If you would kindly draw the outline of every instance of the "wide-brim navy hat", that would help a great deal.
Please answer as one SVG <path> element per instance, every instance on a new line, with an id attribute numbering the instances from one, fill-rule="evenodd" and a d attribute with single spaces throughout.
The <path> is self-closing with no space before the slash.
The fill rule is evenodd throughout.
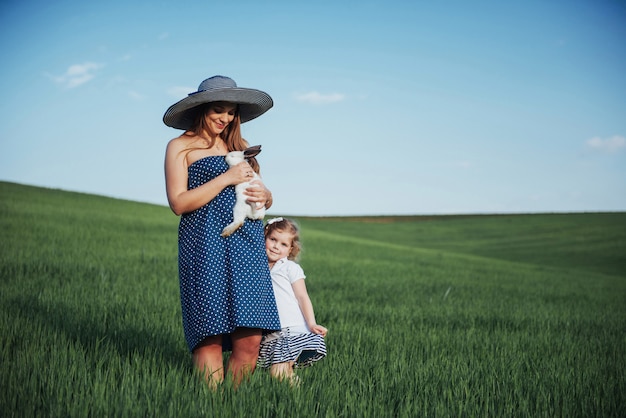
<path id="1" fill-rule="evenodd" d="M 193 129 L 196 107 L 206 103 L 221 101 L 239 104 L 238 105 L 241 124 L 254 119 L 263 114 L 273 106 L 273 100 L 267 93 L 254 89 L 237 87 L 235 81 L 228 77 L 216 75 L 205 80 L 198 86 L 198 91 L 190 93 L 187 97 L 169 107 L 164 115 L 163 120 L 166 125 L 174 128 L 186 130 Z"/>

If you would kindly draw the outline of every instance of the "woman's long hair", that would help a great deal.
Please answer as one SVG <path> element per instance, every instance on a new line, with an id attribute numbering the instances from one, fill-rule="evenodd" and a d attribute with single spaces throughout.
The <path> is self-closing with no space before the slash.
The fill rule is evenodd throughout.
<path id="1" fill-rule="evenodd" d="M 241 125 L 239 112 L 239 108 L 237 105 L 235 112 L 234 118 L 220 135 L 227 147 L 227 151 L 244 151 L 249 145 L 241 135 Z M 208 125 L 206 121 L 206 116 L 215 102 L 211 102 L 198 106 L 194 119 L 194 127 L 190 132 L 197 136 L 202 137 L 208 140 L 208 148 L 212 148 L 215 144 L 215 139 L 205 138 L 203 134 L 208 130 Z M 255 158 L 247 158 L 248 162 L 256 173 L 260 173 L 260 168 L 258 163 Z"/>

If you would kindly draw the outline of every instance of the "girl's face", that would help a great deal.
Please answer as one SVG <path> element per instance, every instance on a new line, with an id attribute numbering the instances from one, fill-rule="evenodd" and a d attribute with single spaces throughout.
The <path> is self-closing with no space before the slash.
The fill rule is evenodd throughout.
<path id="1" fill-rule="evenodd" d="M 273 230 L 272 232 L 268 234 L 265 240 L 266 253 L 270 263 L 274 263 L 279 260 L 288 256 L 291 252 L 292 246 L 293 235 L 286 231 Z"/>
<path id="2" fill-rule="evenodd" d="M 222 133 L 234 118 L 237 108 L 236 104 L 225 102 L 216 102 L 211 104 L 208 111 L 205 116 L 206 126 L 212 136 L 216 136 Z"/>

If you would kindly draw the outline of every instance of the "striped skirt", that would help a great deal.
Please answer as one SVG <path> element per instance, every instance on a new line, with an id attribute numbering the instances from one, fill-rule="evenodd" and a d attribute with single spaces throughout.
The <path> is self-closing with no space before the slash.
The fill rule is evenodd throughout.
<path id="1" fill-rule="evenodd" d="M 283 328 L 283 330 L 274 332 L 266 335 L 262 339 L 258 363 L 260 367 L 268 368 L 273 364 L 282 363 L 291 361 L 295 362 L 294 368 L 302 368 L 307 367 L 320 360 L 326 356 L 326 348 L 324 339 L 321 335 L 312 333 L 298 333 L 290 332 L 288 328 Z"/>

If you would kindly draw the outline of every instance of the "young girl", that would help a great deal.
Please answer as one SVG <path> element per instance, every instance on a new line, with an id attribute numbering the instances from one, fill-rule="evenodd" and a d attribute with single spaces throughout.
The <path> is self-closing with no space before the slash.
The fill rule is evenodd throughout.
<path id="1" fill-rule="evenodd" d="M 270 369 L 270 374 L 280 380 L 287 379 L 293 384 L 298 384 L 298 378 L 294 372 L 294 368 L 304 368 L 326 356 L 326 349 L 324 338 L 327 332 L 326 328 L 316 323 L 313 307 L 304 282 L 305 276 L 302 268 L 295 261 L 301 249 L 297 225 L 289 219 L 277 218 L 268 221 L 265 227 L 265 246 L 282 330 L 264 336 L 261 345 L 259 361 L 262 366 Z"/>

